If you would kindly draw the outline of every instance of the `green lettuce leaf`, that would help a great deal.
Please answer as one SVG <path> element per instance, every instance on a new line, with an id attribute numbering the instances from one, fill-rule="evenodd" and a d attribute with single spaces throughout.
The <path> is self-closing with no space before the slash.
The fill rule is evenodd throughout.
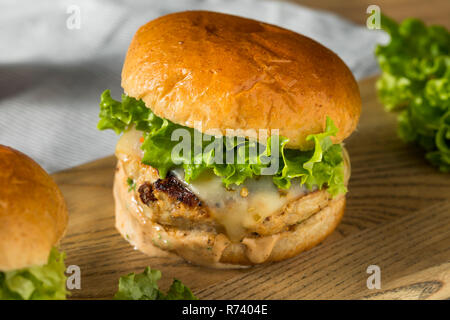
<path id="1" fill-rule="evenodd" d="M 177 279 L 174 279 L 172 284 L 168 291 L 166 296 L 163 298 L 166 300 L 198 300 L 198 298 L 194 296 L 190 289 L 184 285 L 183 285 L 181 281 Z"/>
<path id="2" fill-rule="evenodd" d="M 157 284 L 161 277 L 161 272 L 158 270 L 152 270 L 148 267 L 140 274 L 131 273 L 125 276 L 120 277 L 118 290 L 114 297 L 117 300 L 197 300 L 189 288 L 183 285 L 179 280 L 175 279 L 174 280 L 166 295 L 160 290 Z"/>
<path id="3" fill-rule="evenodd" d="M 225 186 L 240 185 L 247 179 L 267 173 L 271 164 L 269 160 L 278 163 L 278 170 L 272 173 L 274 183 L 278 188 L 285 189 L 290 188 L 292 179 L 297 178 L 310 189 L 316 186 L 320 189 L 326 186 L 329 193 L 333 196 L 347 191 L 344 182 L 344 164 L 341 145 L 333 145 L 331 138 L 338 132 L 332 120 L 327 117 L 325 132 L 308 136 L 307 140 L 314 141 L 314 150 L 304 151 L 284 148 L 289 139 L 282 136 L 278 137 L 274 136 L 268 137 L 265 145 L 251 140 L 233 137 L 218 137 L 207 135 L 198 143 L 198 149 L 193 142 L 190 150 L 183 152 L 172 152 L 181 141 L 171 139 L 177 129 L 185 129 L 193 140 L 197 130 L 176 124 L 156 116 L 142 101 L 123 95 L 122 102 L 117 101 L 112 98 L 109 90 L 105 90 L 101 97 L 98 128 L 102 130 L 111 129 L 119 134 L 133 127 L 143 132 L 144 141 L 141 147 L 144 152 L 142 162 L 158 169 L 161 178 L 165 177 L 170 170 L 176 167 L 183 167 L 185 174 L 185 180 L 189 182 L 196 179 L 204 170 L 212 170 L 217 176 L 221 177 Z M 278 147 L 279 153 L 278 158 L 272 154 L 272 147 Z M 222 164 L 213 160 L 219 156 L 223 160 Z"/>
<path id="4" fill-rule="evenodd" d="M 449 123 L 450 101 L 450 33 L 442 26 L 426 26 L 421 20 L 410 18 L 399 24 L 387 17 L 382 15 L 382 28 L 389 33 L 391 40 L 387 45 L 377 47 L 375 52 L 382 71 L 382 75 L 376 84 L 379 98 L 388 111 L 398 111 L 398 136 L 406 142 L 418 143 L 426 152 L 426 158 L 443 172 L 450 172 L 450 142 Z"/>
<path id="5" fill-rule="evenodd" d="M 54 247 L 49 256 L 47 264 L 42 266 L 35 266 L 19 270 L 4 272 L 0 272 L 0 300 L 59 300 L 66 299 L 67 292 L 66 289 L 66 281 L 64 260 L 65 255 L 62 251 L 61 253 Z"/>

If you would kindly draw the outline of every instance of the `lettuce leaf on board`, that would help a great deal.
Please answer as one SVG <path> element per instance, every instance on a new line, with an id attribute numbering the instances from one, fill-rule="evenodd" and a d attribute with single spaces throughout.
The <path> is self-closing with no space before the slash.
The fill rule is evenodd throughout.
<path id="1" fill-rule="evenodd" d="M 174 279 L 171 286 L 166 294 L 159 290 L 157 283 L 161 277 L 161 272 L 158 270 L 152 270 L 149 266 L 143 271 L 145 272 L 139 274 L 131 273 L 125 276 L 120 277 L 118 290 L 114 297 L 117 300 L 198 300 L 193 294 L 189 288 L 185 286 L 178 280 Z"/>
<path id="2" fill-rule="evenodd" d="M 272 146 L 278 146 L 279 157 L 272 157 L 278 164 L 278 170 L 272 174 L 274 184 L 281 189 L 288 189 L 291 185 L 291 180 L 298 177 L 310 190 L 314 185 L 320 189 L 326 186 L 329 193 L 334 196 L 347 191 L 344 182 L 344 164 L 342 147 L 339 143 L 334 146 L 330 138 L 338 132 L 332 120 L 327 118 L 325 132 L 318 134 L 311 135 L 306 138 L 315 142 L 314 150 L 304 151 L 284 148 L 289 139 L 281 136 L 270 136 L 264 145 L 248 139 L 241 139 L 234 137 L 216 137 L 203 134 L 204 139 L 198 144 L 202 147 L 197 151 L 193 145 L 190 152 L 171 154 L 174 147 L 179 144 L 180 140 L 172 141 L 172 135 L 176 129 L 186 129 L 193 141 L 195 129 L 182 126 L 157 116 L 140 100 L 135 99 L 126 95 L 122 95 L 122 101 L 117 101 L 112 98 L 109 90 L 105 90 L 101 97 L 98 130 L 112 129 L 119 134 L 133 127 L 143 132 L 144 141 L 141 148 L 144 152 L 142 162 L 158 169 L 160 177 L 164 178 L 170 170 L 176 167 L 183 167 L 187 183 L 194 180 L 205 170 L 211 170 L 221 178 L 226 187 L 242 184 L 246 179 L 261 175 L 270 167 L 269 159 L 272 155 Z M 223 160 L 222 164 L 214 160 L 219 154 Z M 218 148 L 208 148 L 213 142 Z"/>
<path id="3" fill-rule="evenodd" d="M 385 105 L 386 110 L 399 112 L 398 119 L 398 136 L 406 142 L 414 142 L 421 146 L 426 152 L 426 158 L 443 172 L 450 172 L 450 33 L 442 26 L 426 26 L 422 21 L 413 18 L 407 19 L 399 24 L 387 17 L 382 15 L 381 22 L 382 28 L 391 36 L 391 41 L 385 46 L 379 45 L 375 52 L 380 66 L 382 70 L 382 74 L 376 85 L 381 102 Z"/>
<path id="4" fill-rule="evenodd" d="M 67 292 L 66 289 L 66 281 L 64 260 L 65 255 L 62 251 L 61 253 L 54 247 L 50 253 L 47 264 L 42 266 L 33 266 L 28 268 L 17 270 L 4 272 L 0 272 L 0 300 L 61 300 L 66 299 Z"/>

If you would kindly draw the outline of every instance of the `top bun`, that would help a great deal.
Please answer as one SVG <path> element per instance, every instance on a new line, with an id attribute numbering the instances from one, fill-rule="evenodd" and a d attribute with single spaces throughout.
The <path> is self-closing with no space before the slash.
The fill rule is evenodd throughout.
<path id="1" fill-rule="evenodd" d="M 30 158 L 18 151 L 8 147 L 0 145 L 0 271 L 9 271 L 29 267 L 35 265 L 45 265 L 52 247 L 58 242 L 64 233 L 68 222 L 68 216 L 66 206 L 61 192 L 50 176 L 35 162 Z"/>
<path id="2" fill-rule="evenodd" d="M 129 47 L 122 72 L 122 86 L 127 94 L 144 102 L 158 116 L 188 127 L 194 127 L 196 122 L 201 122 L 201 132 L 207 132 L 213 129 L 223 130 L 228 129 L 266 129 L 270 130 L 279 129 L 279 134 L 290 139 L 286 147 L 306 150 L 313 146 L 312 141 L 306 141 L 307 135 L 323 132 L 328 115 L 340 130 L 333 142 L 338 143 L 350 135 L 357 125 L 361 109 L 361 103 L 358 86 L 350 70 L 336 54 L 310 38 L 276 26 L 231 15 L 202 11 L 187 11 L 163 16 L 144 25 L 137 31 Z M 247 133 L 249 137 L 256 138 L 253 134 Z"/>

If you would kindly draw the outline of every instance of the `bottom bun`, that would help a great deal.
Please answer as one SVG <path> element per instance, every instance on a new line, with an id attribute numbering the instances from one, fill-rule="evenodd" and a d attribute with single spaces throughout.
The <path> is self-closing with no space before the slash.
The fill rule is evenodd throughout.
<path id="1" fill-rule="evenodd" d="M 116 227 L 126 240 L 142 252 L 152 257 L 179 256 L 194 264 L 219 268 L 238 268 L 263 263 L 287 259 L 313 247 L 325 239 L 338 225 L 344 213 L 345 205 L 345 196 L 342 195 L 328 201 L 328 205 L 307 219 L 291 227 L 287 230 L 270 236 L 246 237 L 238 243 L 230 241 L 226 235 L 202 230 L 180 230 L 172 226 L 162 225 L 152 221 L 151 217 L 145 216 L 139 202 L 133 193 L 128 192 L 127 177 L 119 161 L 115 178 L 114 188 Z"/>

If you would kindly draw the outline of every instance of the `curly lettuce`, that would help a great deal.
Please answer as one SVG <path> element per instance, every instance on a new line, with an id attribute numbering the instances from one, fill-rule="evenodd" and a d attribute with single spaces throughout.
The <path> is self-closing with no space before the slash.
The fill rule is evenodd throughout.
<path id="1" fill-rule="evenodd" d="M 247 179 L 265 174 L 270 167 L 270 157 L 274 157 L 279 167 L 272 175 L 274 184 L 281 189 L 288 189 L 291 185 L 292 179 L 297 178 L 310 189 L 314 186 L 320 189 L 327 187 L 328 192 L 333 196 L 347 192 L 344 182 L 344 163 L 342 146 L 338 144 L 333 144 L 331 138 L 338 130 L 329 117 L 326 121 L 326 127 L 323 133 L 310 135 L 306 138 L 314 142 L 314 150 L 304 151 L 285 148 L 288 138 L 281 136 L 274 136 L 268 137 L 266 143 L 262 144 L 248 139 L 239 139 L 235 137 L 218 137 L 207 135 L 201 142 L 201 148 L 197 151 L 193 146 L 190 152 L 174 155 L 172 151 L 180 141 L 172 138 L 174 131 L 178 129 L 185 129 L 194 138 L 195 129 L 182 126 L 157 116 L 140 100 L 135 99 L 126 95 L 122 95 L 122 101 L 117 101 L 112 98 L 109 90 L 105 90 L 101 97 L 98 130 L 112 129 L 119 134 L 133 127 L 143 132 L 144 141 L 141 148 L 144 152 L 142 162 L 158 169 L 161 178 L 165 177 L 170 170 L 176 167 L 183 167 L 185 174 L 185 180 L 189 182 L 196 179 L 204 170 L 212 170 L 216 176 L 221 177 L 225 186 L 240 185 Z M 235 161 L 225 161 L 221 164 L 214 160 L 217 152 L 221 153 L 221 159 L 226 159 L 228 154 Z M 277 147 L 279 151 L 278 159 L 273 153 L 273 147 Z M 215 142 L 218 148 L 208 147 Z"/>
<path id="2" fill-rule="evenodd" d="M 66 289 L 66 281 L 64 260 L 65 255 L 62 251 L 61 253 L 54 247 L 50 253 L 47 264 L 42 266 L 33 266 L 28 268 L 17 270 L 4 272 L 0 272 L 0 300 L 61 300 L 66 299 L 67 292 Z"/>
<path id="3" fill-rule="evenodd" d="M 376 54 L 382 73 L 376 84 L 380 100 L 384 104 L 387 111 L 398 111 L 398 135 L 402 140 L 420 145 L 426 151 L 426 158 L 443 172 L 450 172 L 450 33 L 442 26 L 426 26 L 422 21 L 413 18 L 407 19 L 399 24 L 387 17 L 382 15 L 382 28 L 389 33 L 391 40 L 386 46 L 379 45 L 376 49 Z"/>
<path id="4" fill-rule="evenodd" d="M 174 279 L 171 286 L 166 294 L 160 291 L 157 283 L 161 277 L 161 272 L 158 270 L 153 270 L 148 266 L 143 273 L 139 274 L 131 273 L 125 276 L 120 277 L 118 290 L 114 297 L 117 300 L 198 300 L 188 287 L 184 286 L 179 280 Z"/>

